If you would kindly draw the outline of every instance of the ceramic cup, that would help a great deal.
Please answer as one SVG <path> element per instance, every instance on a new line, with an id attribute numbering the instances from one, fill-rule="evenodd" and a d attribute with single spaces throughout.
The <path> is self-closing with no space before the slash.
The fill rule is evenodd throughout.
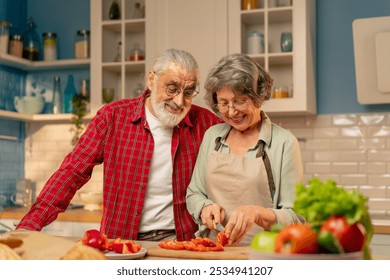
<path id="1" fill-rule="evenodd" d="M 284 52 L 291 52 L 292 50 L 292 33 L 290 32 L 283 32 L 281 35 L 280 43 L 281 45 L 281 51 Z"/>

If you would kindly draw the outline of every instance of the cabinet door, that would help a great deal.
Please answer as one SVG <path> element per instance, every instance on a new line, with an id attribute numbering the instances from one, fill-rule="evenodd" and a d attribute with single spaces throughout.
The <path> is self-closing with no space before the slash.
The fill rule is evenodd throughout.
<path id="1" fill-rule="evenodd" d="M 239 52 L 248 53 L 248 36 L 255 31 L 264 34 L 264 47 L 262 52 L 249 55 L 261 64 L 274 80 L 274 94 L 272 99 L 263 104 L 264 111 L 269 114 L 316 114 L 315 73 L 315 0 L 297 0 L 285 1 L 281 4 L 275 6 L 275 1 L 267 0 L 257 1 L 258 5 L 251 9 L 243 9 L 240 0 L 231 0 L 228 7 L 229 21 L 228 27 L 229 31 L 229 53 Z M 281 37 L 284 32 L 292 32 L 292 50 L 282 51 L 281 46 Z M 278 89 L 283 87 L 288 89 L 289 94 L 282 96 L 288 98 L 281 98 Z"/>
<path id="2" fill-rule="evenodd" d="M 147 54 L 155 54 L 151 55 L 147 58 L 147 68 L 150 69 L 154 56 L 169 48 L 176 48 L 185 50 L 191 53 L 195 58 L 199 64 L 201 80 L 200 83 L 200 94 L 193 100 L 194 104 L 207 107 L 203 99 L 204 93 L 204 81 L 212 65 L 216 63 L 221 57 L 227 54 L 228 24 L 227 13 L 227 0 L 212 1 L 208 0 L 148 0 L 146 7 L 147 22 L 146 23 L 146 50 Z"/>

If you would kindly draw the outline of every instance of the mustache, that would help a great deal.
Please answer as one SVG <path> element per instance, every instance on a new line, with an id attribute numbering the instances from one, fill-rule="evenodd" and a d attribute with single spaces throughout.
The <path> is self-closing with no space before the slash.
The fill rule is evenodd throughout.
<path id="1" fill-rule="evenodd" d="M 184 108 L 182 105 L 181 107 L 174 103 L 175 102 L 170 101 L 168 102 L 164 102 L 164 104 L 168 106 L 174 110 L 183 110 Z"/>

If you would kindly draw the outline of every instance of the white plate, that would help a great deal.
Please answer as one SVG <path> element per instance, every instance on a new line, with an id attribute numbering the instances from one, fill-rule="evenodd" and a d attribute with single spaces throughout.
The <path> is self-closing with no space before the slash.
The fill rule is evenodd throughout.
<path id="1" fill-rule="evenodd" d="M 109 259 L 114 260 L 124 260 L 137 259 L 145 256 L 147 251 L 145 248 L 141 248 L 140 252 L 127 254 L 122 254 L 110 251 L 103 254 Z"/>

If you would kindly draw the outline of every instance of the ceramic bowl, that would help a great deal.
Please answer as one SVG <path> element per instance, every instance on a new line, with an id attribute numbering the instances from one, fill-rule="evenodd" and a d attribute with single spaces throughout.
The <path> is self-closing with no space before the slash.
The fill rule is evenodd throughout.
<path id="1" fill-rule="evenodd" d="M 83 203 L 84 207 L 84 209 L 91 211 L 101 210 L 101 204 L 103 200 L 103 195 L 101 191 L 87 191 L 83 192 L 80 192 L 79 195 Z"/>
<path id="2" fill-rule="evenodd" d="M 363 251 L 355 252 L 351 253 L 337 254 L 293 254 L 271 253 L 258 251 L 250 249 L 248 254 L 248 258 L 252 260 L 363 260 Z"/>

